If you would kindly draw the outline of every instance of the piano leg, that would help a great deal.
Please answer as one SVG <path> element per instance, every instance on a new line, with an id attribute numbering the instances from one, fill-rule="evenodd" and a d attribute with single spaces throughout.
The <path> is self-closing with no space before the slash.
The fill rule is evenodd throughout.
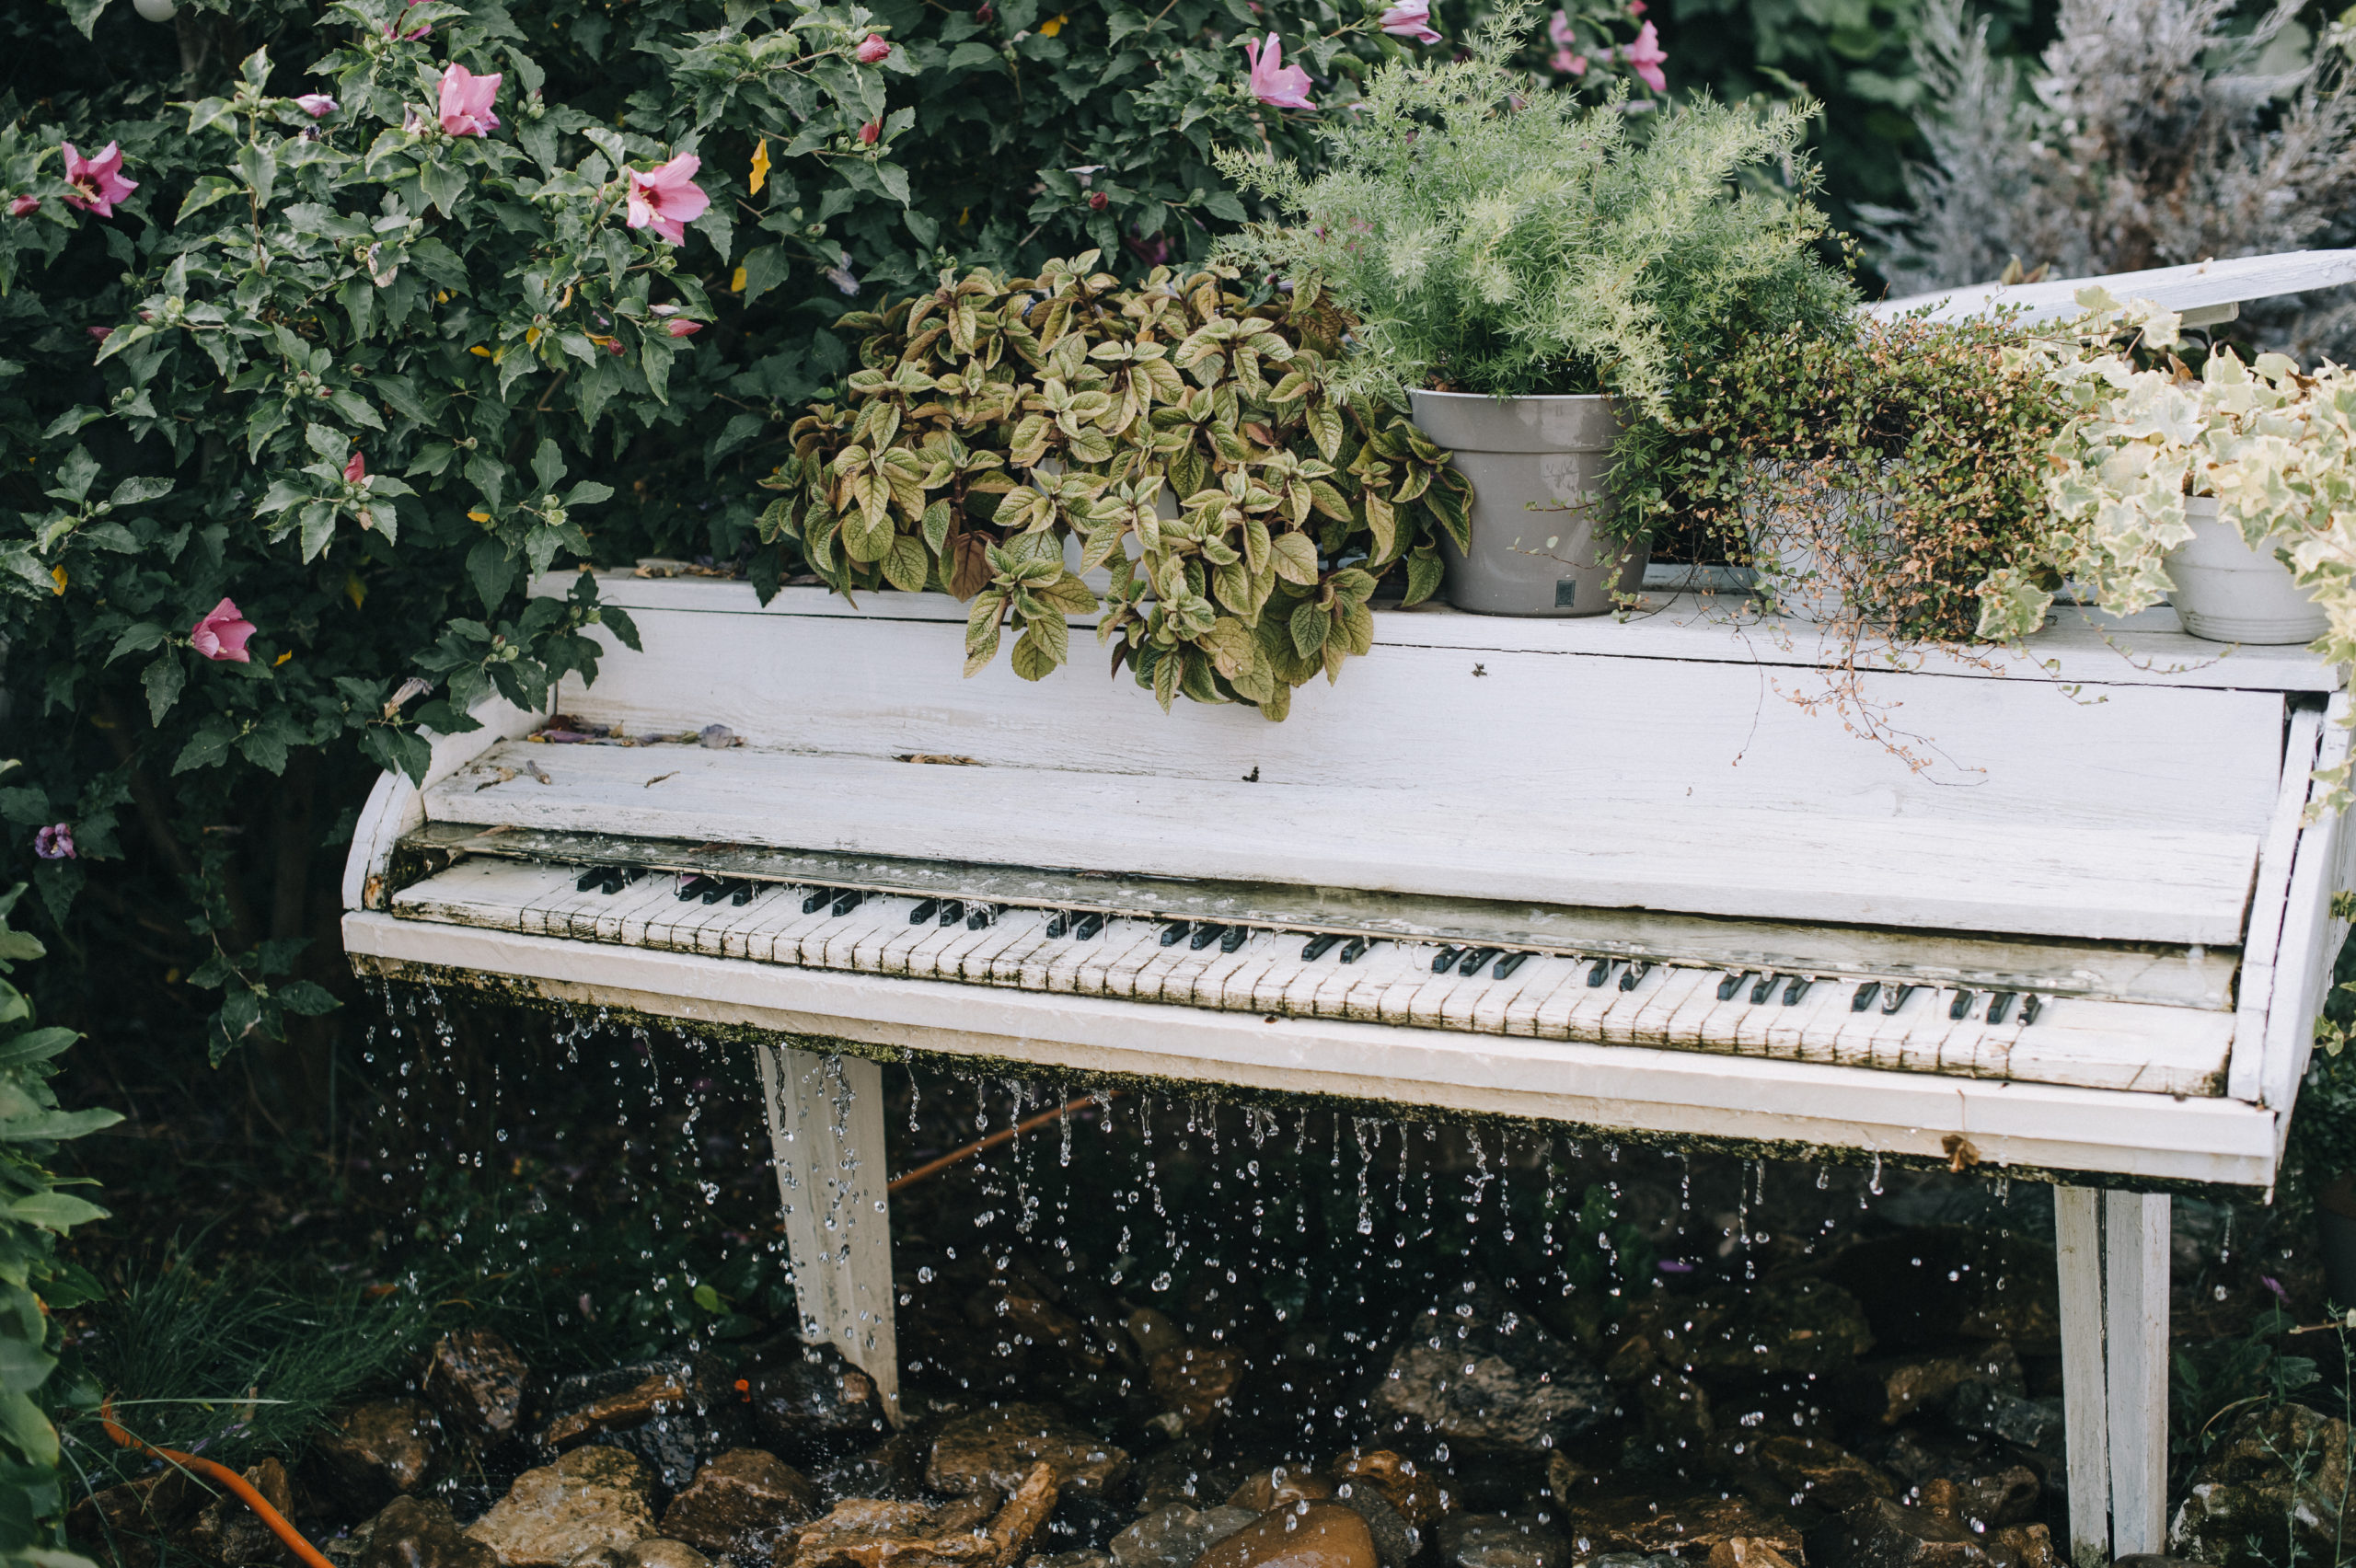
<path id="1" fill-rule="evenodd" d="M 2167 1407 L 2170 1200 L 2168 1196 L 2055 1187 L 2072 1560 L 2082 1568 L 2133 1554 L 2165 1552 Z"/>
<path id="2" fill-rule="evenodd" d="M 881 1066 L 864 1059 L 763 1044 L 757 1050 L 797 1300 L 805 1341 L 830 1343 L 877 1383 L 888 1419 L 899 1421 L 896 1350 L 886 1186 L 887 1178 Z"/>

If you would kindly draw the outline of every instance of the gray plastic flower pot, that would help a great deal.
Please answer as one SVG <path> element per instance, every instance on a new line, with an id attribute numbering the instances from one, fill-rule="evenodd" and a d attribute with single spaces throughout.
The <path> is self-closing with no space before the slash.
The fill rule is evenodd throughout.
<path id="1" fill-rule="evenodd" d="M 2177 588 L 2169 595 L 2186 632 L 2204 640 L 2259 645 L 2304 644 L 2326 631 L 2328 618 L 2269 548 L 2255 551 L 2246 545 L 2236 525 L 2219 516 L 2216 498 L 2198 496 L 2186 499 L 2186 516 L 2195 537 L 2168 553 L 2165 569 Z"/>
<path id="2" fill-rule="evenodd" d="M 1455 608 L 1477 614 L 1562 617 L 1600 615 L 1613 609 L 1613 593 L 1640 586 L 1646 550 L 1625 547 L 1600 534 L 1604 478 L 1621 426 L 1608 396 L 1554 396 L 1507 398 L 1417 390 L 1410 392 L 1414 422 L 1451 454 L 1454 466 L 1474 487 L 1469 552 L 1443 539 L 1446 598 Z"/>

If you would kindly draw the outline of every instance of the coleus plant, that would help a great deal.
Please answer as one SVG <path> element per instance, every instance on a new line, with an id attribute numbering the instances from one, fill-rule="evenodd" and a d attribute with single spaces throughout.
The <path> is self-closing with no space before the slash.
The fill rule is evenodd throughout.
<path id="1" fill-rule="evenodd" d="M 866 336 L 842 400 L 820 405 L 792 427 L 793 453 L 767 483 L 783 493 L 761 519 L 766 538 L 793 538 L 811 570 L 837 591 L 941 589 L 970 603 L 967 674 L 993 662 L 1012 622 L 1011 668 L 1035 681 L 1068 660 L 1068 620 L 1095 615 L 1098 639 L 1160 700 L 1245 701 L 1281 720 L 1296 687 L 1371 648 L 1370 602 L 1386 578 L 1408 605 L 1427 597 L 1440 582 L 1439 533 L 1465 543 L 1470 488 L 1436 446 L 1391 409 L 1337 397 L 1329 382 L 1348 322 L 1310 286 L 1256 300 L 1228 267 L 1179 275 L 1161 267 L 1135 288 L 1098 270 L 1091 251 L 1025 278 L 943 271 L 935 291 L 840 320 Z M 1108 570 L 1102 599 L 1082 574 Z"/>

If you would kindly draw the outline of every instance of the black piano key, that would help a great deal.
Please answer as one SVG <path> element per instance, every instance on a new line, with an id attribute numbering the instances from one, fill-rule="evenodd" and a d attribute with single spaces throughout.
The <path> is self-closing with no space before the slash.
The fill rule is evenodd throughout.
<path id="1" fill-rule="evenodd" d="M 1072 934 L 1075 940 L 1089 940 L 1099 935 L 1104 927 L 1106 917 L 1100 913 L 1091 913 L 1081 917 L 1073 928 Z"/>
<path id="2" fill-rule="evenodd" d="M 1894 1014 L 1900 1011 L 1914 993 L 1922 987 L 1909 984 L 1894 984 L 1888 987 L 1881 1009 L 1885 1015 Z"/>
<path id="3" fill-rule="evenodd" d="M 1344 938 L 1337 934 L 1326 933 L 1312 937 L 1303 947 L 1302 955 L 1304 961 L 1315 961 L 1342 941 Z"/>
<path id="4" fill-rule="evenodd" d="M 2034 1024 L 2043 1009 L 2044 1003 L 2035 993 L 2028 993 L 2023 997 L 2020 1015 L 2021 1022 L 2024 1027 Z"/>
<path id="5" fill-rule="evenodd" d="M 1783 1005 L 1795 1005 L 1804 998 L 1814 982 L 1810 977 L 1796 974 L 1792 976 L 1782 998 Z"/>
<path id="6" fill-rule="evenodd" d="M 849 889 L 841 892 L 833 899 L 829 908 L 829 916 L 838 917 L 848 914 L 860 905 L 868 895 L 863 889 Z"/>
<path id="7" fill-rule="evenodd" d="M 1590 988 L 1599 988 L 1606 984 L 1615 964 L 1615 961 L 1609 959 L 1597 959 L 1588 971 L 1586 984 Z"/>
<path id="8" fill-rule="evenodd" d="M 1867 982 L 1859 986 L 1852 999 L 1851 1006 L 1852 1011 L 1861 1013 L 1866 1011 L 1873 1004 L 1880 991 L 1880 984 L 1877 982 Z"/>
<path id="9" fill-rule="evenodd" d="M 965 920 L 966 928 L 973 930 L 981 930 L 994 924 L 1003 913 L 1006 906 L 1001 904 L 987 904 L 974 907 L 968 914 Z"/>
<path id="10" fill-rule="evenodd" d="M 1747 982 L 1752 978 L 1754 972 L 1742 971 L 1725 973 L 1715 991 L 1716 999 L 1723 1001 L 1732 999 Z"/>
<path id="11" fill-rule="evenodd" d="M 1057 911 L 1052 914 L 1045 926 L 1045 935 L 1051 940 L 1064 937 L 1071 923 L 1070 914 L 1067 911 Z"/>
<path id="12" fill-rule="evenodd" d="M 955 899 L 946 899 L 941 902 L 937 918 L 941 927 L 951 927 L 959 924 L 965 917 L 965 908 L 963 901 Z"/>
<path id="13" fill-rule="evenodd" d="M 1208 947 L 1225 934 L 1226 928 L 1217 923 L 1206 921 L 1197 923 L 1189 942 L 1190 951 L 1200 951 Z"/>
<path id="14" fill-rule="evenodd" d="M 815 886 L 804 899 L 802 905 L 803 914 L 811 914 L 829 905 L 835 896 L 835 889 Z"/>
<path id="15" fill-rule="evenodd" d="M 1432 973 L 1444 973 L 1454 965 L 1462 950 L 1452 945 L 1441 948 L 1434 956 L 1431 965 Z"/>
<path id="16" fill-rule="evenodd" d="M 1765 1003 L 1770 999 L 1780 975 L 1771 971 L 1762 974 L 1751 989 L 1750 999 L 1753 1005 Z"/>
<path id="17" fill-rule="evenodd" d="M 1160 937 L 1160 945 L 1166 948 L 1173 946 L 1185 938 L 1190 928 L 1189 921 L 1180 920 L 1166 924 Z"/>
<path id="18" fill-rule="evenodd" d="M 1374 940 L 1357 936 L 1350 939 L 1343 947 L 1337 957 L 1339 963 L 1345 964 L 1355 963 L 1369 951 Z"/>
<path id="19" fill-rule="evenodd" d="M 707 905 L 717 904 L 733 893 L 738 884 L 733 879 L 706 879 L 705 886 L 700 895 L 700 901 Z"/>
<path id="20" fill-rule="evenodd" d="M 2004 1022 L 2018 995 L 2012 991 L 1998 991 L 1991 995 L 1985 1020 L 1991 1024 L 2000 1024 Z"/>
<path id="21" fill-rule="evenodd" d="M 676 895 L 679 902 L 687 902 L 699 898 L 711 880 L 702 875 L 691 874 L 681 878 Z"/>
<path id="22" fill-rule="evenodd" d="M 1975 993 L 1966 989 L 1958 989 L 1949 1008 L 1949 1019 L 1958 1020 L 1968 1017 L 1975 999 Z"/>
<path id="23" fill-rule="evenodd" d="M 1647 975 L 1652 966 L 1649 963 L 1631 962 L 1620 978 L 1619 988 L 1623 991 L 1633 991 Z"/>
<path id="24" fill-rule="evenodd" d="M 913 906 L 908 917 L 908 924 L 920 925 L 932 920 L 938 913 L 941 905 L 941 900 L 937 898 L 926 898 Z"/>
<path id="25" fill-rule="evenodd" d="M 744 880 L 737 882 L 734 892 L 731 894 L 730 903 L 737 906 L 746 905 L 767 890 L 765 885 Z"/>
<path id="26" fill-rule="evenodd" d="M 1492 969 L 1493 978 L 1503 979 L 1508 977 L 1533 955 L 1526 951 L 1506 954 L 1498 959 Z"/>
<path id="27" fill-rule="evenodd" d="M 1247 926 L 1236 925 L 1229 928 L 1219 940 L 1219 948 L 1222 953 L 1230 954 L 1240 950 L 1249 939 L 1251 931 Z"/>
<path id="28" fill-rule="evenodd" d="M 1457 972 L 1461 975 L 1471 975 L 1501 955 L 1503 950 L 1494 947 L 1482 947 L 1468 950 L 1462 954 L 1457 966 Z"/>
<path id="29" fill-rule="evenodd" d="M 586 893 L 605 880 L 607 868 L 600 866 L 592 866 L 583 871 L 577 880 L 575 885 L 577 892 Z"/>

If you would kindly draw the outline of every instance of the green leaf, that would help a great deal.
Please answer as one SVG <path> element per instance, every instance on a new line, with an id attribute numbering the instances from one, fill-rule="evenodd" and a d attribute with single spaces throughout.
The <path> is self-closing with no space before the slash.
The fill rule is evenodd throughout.
<path id="1" fill-rule="evenodd" d="M 1275 569 L 1278 577 L 1299 585 L 1314 587 L 1319 582 L 1318 558 L 1314 543 L 1306 535 L 1294 530 L 1276 536 L 1272 542 Z"/>
<path id="2" fill-rule="evenodd" d="M 27 1031 L 0 1043 L 0 1069 L 17 1068 L 52 1058 L 72 1045 L 81 1036 L 71 1029 L 51 1027 Z"/>
<path id="3" fill-rule="evenodd" d="M 42 1228 L 61 1232 L 74 1226 L 107 1217 L 110 1212 L 86 1200 L 64 1193 L 52 1191 L 21 1198 L 7 1205 L 5 1213 L 8 1218 Z"/>
<path id="4" fill-rule="evenodd" d="M 1289 620 L 1288 628 L 1294 646 L 1303 658 L 1311 658 L 1322 652 L 1332 623 L 1329 613 L 1314 600 L 1301 602 L 1295 607 Z"/>
<path id="5" fill-rule="evenodd" d="M 60 1460 L 58 1437 L 52 1425 L 26 1394 L 11 1390 L 0 1393 L 0 1438 L 5 1438 L 36 1464 L 53 1468 Z"/>
<path id="6" fill-rule="evenodd" d="M 430 159 L 419 167 L 420 189 L 427 202 L 447 216 L 455 215 L 456 205 L 466 190 L 468 181 L 464 171 Z"/>
<path id="7" fill-rule="evenodd" d="M 64 6 L 68 18 L 87 39 L 92 37 L 96 20 L 106 8 L 109 0 L 64 0 Z"/>
<path id="8" fill-rule="evenodd" d="M 343 1004 L 323 986 L 307 980 L 296 980 L 278 987 L 272 995 L 286 1010 L 304 1016 L 319 1016 L 337 1009 Z"/>
<path id="9" fill-rule="evenodd" d="M 149 704 L 152 723 L 159 727 L 165 714 L 172 708 L 184 686 L 186 674 L 177 651 L 167 650 L 150 663 L 142 674 L 142 684 Z"/>
<path id="10" fill-rule="evenodd" d="M 791 272 L 790 259 L 783 246 L 771 245 L 756 248 L 747 253 L 741 263 L 746 277 L 742 297 L 742 305 L 748 308 L 759 298 L 783 282 Z"/>
<path id="11" fill-rule="evenodd" d="M 245 184 L 252 193 L 254 200 L 265 206 L 270 202 L 278 171 L 276 156 L 269 147 L 249 143 L 239 145 L 233 162 Z"/>

